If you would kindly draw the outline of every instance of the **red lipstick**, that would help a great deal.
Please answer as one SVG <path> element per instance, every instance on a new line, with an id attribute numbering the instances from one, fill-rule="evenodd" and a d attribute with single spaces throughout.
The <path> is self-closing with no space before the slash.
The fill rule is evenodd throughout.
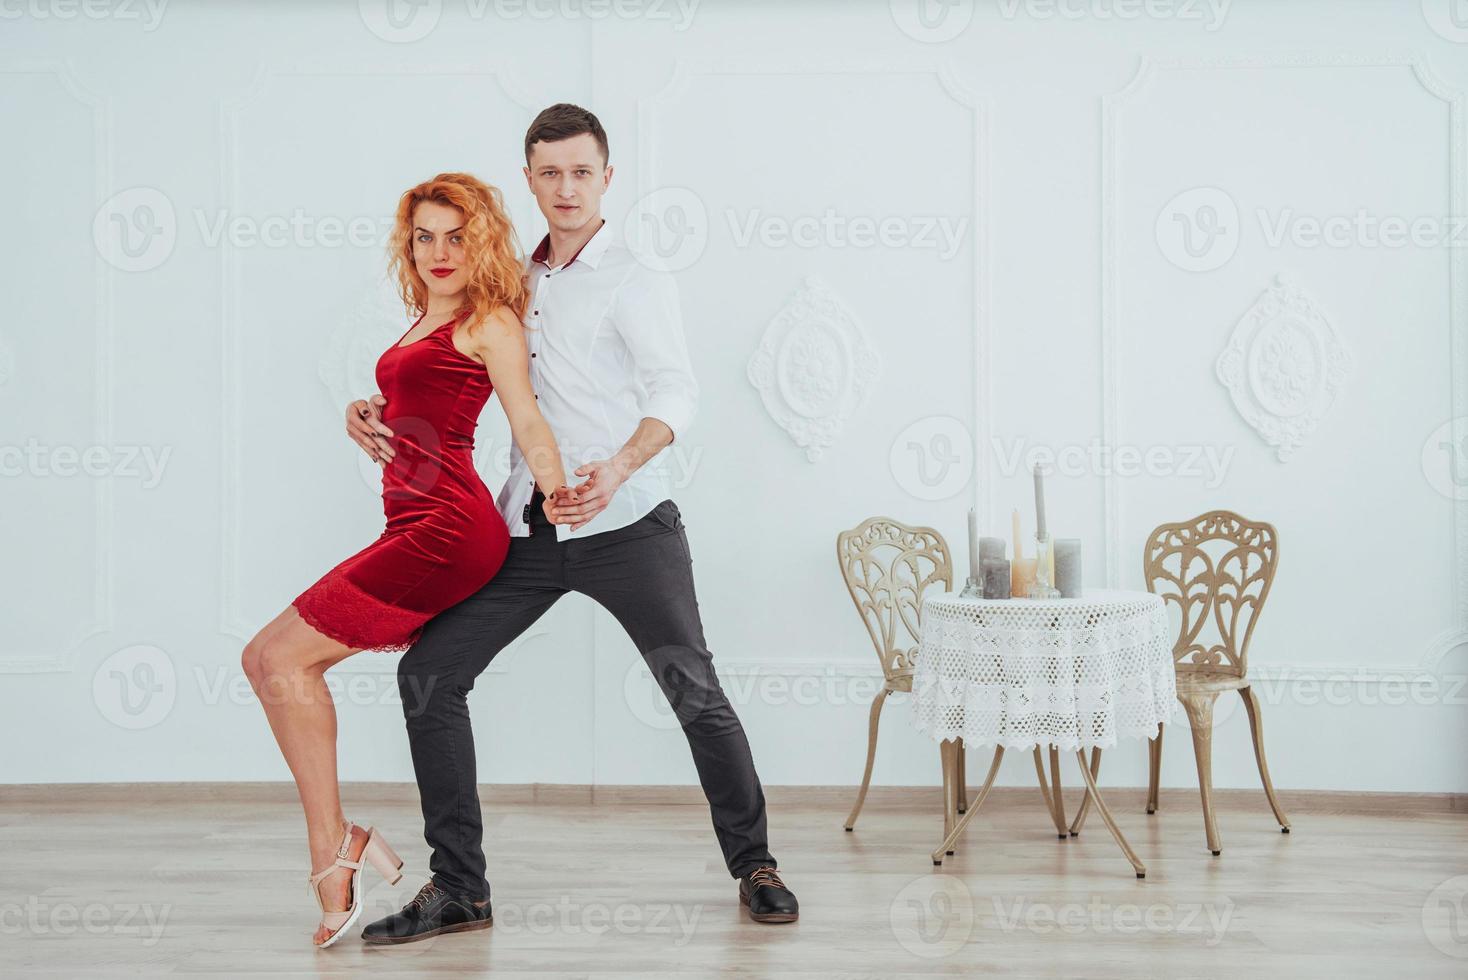
<path id="1" fill-rule="evenodd" d="M 453 274 L 455 270 L 452 268 L 438 267 L 430 270 L 431 274 L 440 279 L 445 278 Z"/>

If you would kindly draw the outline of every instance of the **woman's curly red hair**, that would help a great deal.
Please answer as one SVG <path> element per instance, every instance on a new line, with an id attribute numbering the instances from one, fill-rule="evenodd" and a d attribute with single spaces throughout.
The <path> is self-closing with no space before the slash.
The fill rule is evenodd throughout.
<path id="1" fill-rule="evenodd" d="M 406 191 L 400 199 L 390 240 L 390 269 L 397 279 L 399 291 L 406 307 L 415 315 L 426 311 L 427 288 L 413 260 L 414 214 L 418 204 L 428 201 L 458 209 L 464 215 L 463 236 L 469 276 L 467 286 L 469 315 L 465 323 L 473 332 L 490 312 L 503 305 L 522 319 L 530 296 L 516 236 L 499 190 L 464 172 L 442 173 Z"/>

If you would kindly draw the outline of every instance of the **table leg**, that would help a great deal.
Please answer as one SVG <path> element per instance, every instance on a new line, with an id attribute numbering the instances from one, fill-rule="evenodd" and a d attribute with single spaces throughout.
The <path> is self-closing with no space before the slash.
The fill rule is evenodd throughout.
<path id="1" fill-rule="evenodd" d="M 1084 824 L 1092 801 L 1089 788 L 1085 794 L 1076 816 L 1070 827 L 1070 836 L 1077 837 Z M 1093 782 L 1098 775 L 1101 749 L 1099 747 L 1092 747 L 1091 752 L 1090 773 Z"/>
<path id="2" fill-rule="evenodd" d="M 962 817 L 956 823 L 940 845 L 931 855 L 934 865 L 941 865 L 943 856 L 954 853 L 952 849 L 970 821 L 979 810 L 995 781 L 1004 752 L 1004 747 L 1000 745 L 995 748 L 993 760 L 979 793 L 970 803 Z"/>
<path id="3" fill-rule="evenodd" d="M 1052 779 L 1047 776 L 1041 748 L 1037 745 L 1032 751 L 1040 789 L 1048 812 L 1061 839 L 1069 838 L 1063 815 L 1063 802 L 1060 798 L 1060 786 L 1058 766 L 1058 751 L 1051 747 L 1054 791 L 1052 795 L 1051 787 Z"/>
<path id="4" fill-rule="evenodd" d="M 1099 792 L 1097 785 L 1086 760 L 1084 750 L 1078 750 L 1077 754 L 1082 774 L 1087 784 L 1088 796 L 1093 799 L 1098 813 L 1129 861 L 1133 865 L 1137 878 L 1145 878 L 1146 869 L 1121 832 Z"/>
<path id="5" fill-rule="evenodd" d="M 1052 786 L 1052 793 L 1055 803 L 1055 809 L 1054 816 L 1059 838 L 1063 840 L 1069 837 L 1064 807 L 1060 772 L 1058 748 L 1051 744 L 1049 752 Z"/>

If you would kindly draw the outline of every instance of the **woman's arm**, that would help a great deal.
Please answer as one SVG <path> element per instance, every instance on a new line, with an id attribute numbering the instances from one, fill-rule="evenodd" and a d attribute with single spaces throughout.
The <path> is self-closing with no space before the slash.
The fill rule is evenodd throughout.
<path id="1" fill-rule="evenodd" d="M 507 417 L 515 441 L 524 456 L 539 487 L 549 500 L 555 499 L 557 492 L 566 486 L 564 467 L 553 433 L 538 408 L 529 377 L 529 357 L 521 323 L 504 307 L 488 315 L 479 330 L 467 338 L 473 352 L 483 363 Z"/>

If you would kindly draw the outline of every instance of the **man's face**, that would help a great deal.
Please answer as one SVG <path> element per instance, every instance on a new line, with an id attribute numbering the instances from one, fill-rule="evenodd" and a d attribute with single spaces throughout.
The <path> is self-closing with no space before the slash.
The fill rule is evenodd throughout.
<path id="1" fill-rule="evenodd" d="M 570 138 L 553 142 L 540 141 L 532 145 L 529 164 L 524 170 L 529 187 L 549 225 L 558 231 L 573 232 L 600 218 L 600 202 L 610 183 L 613 168 L 605 164 L 596 140 L 591 134 L 580 134 Z"/>

